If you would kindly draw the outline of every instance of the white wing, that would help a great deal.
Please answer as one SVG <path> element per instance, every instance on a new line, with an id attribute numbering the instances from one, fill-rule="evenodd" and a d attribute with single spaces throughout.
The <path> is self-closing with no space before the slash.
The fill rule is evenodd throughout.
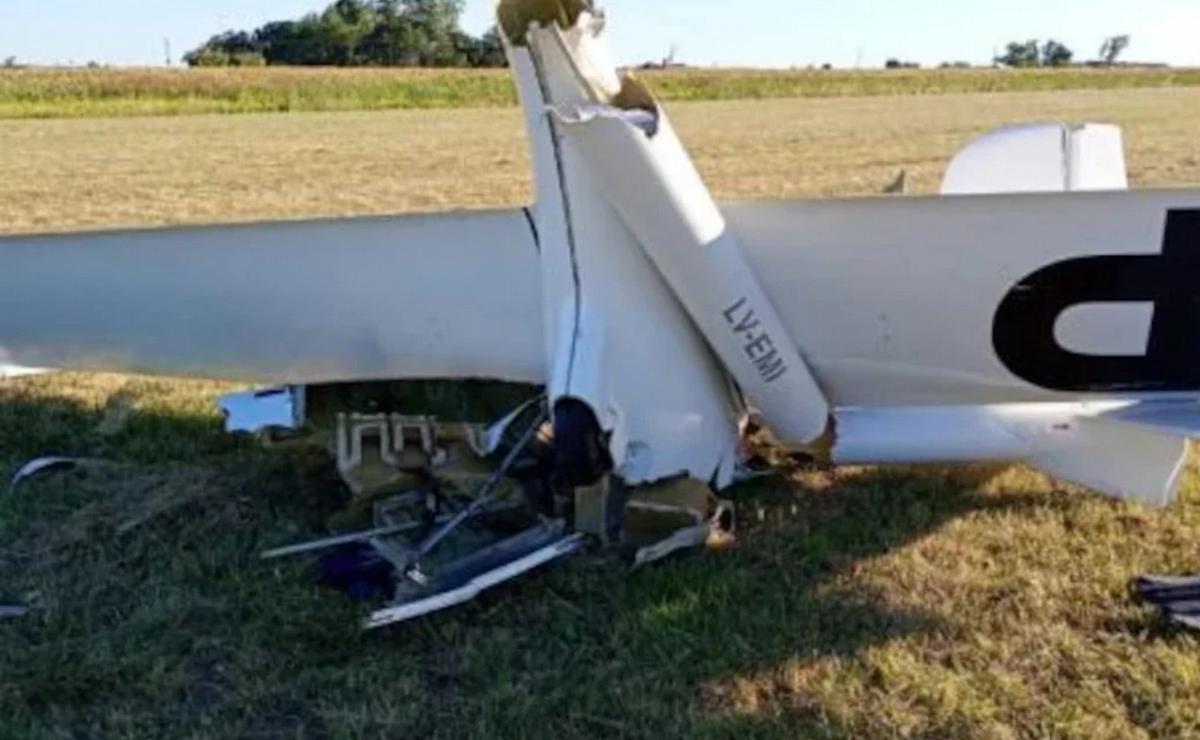
<path id="1" fill-rule="evenodd" d="M 474 378 L 540 383 L 544 376 L 537 239 L 523 210 L 516 211 L 5 238 L 0 240 L 0 364 L 105 371 L 125 371 L 293 383 L 413 378 Z"/>

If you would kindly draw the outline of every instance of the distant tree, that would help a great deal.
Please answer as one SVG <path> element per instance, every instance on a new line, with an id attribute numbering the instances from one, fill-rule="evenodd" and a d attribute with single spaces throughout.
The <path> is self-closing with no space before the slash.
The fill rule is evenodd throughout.
<path id="1" fill-rule="evenodd" d="M 468 61 L 470 67 L 503 67 L 507 65 L 507 60 L 499 28 L 494 27 L 477 39 L 463 33 L 464 43 L 468 49 Z"/>
<path id="2" fill-rule="evenodd" d="M 238 53 L 227 53 L 211 49 L 200 49 L 185 55 L 185 62 L 191 67 L 258 67 L 263 66 L 267 63 L 261 53 L 246 52 Z"/>
<path id="3" fill-rule="evenodd" d="M 1107 38 L 1102 46 L 1099 54 L 1102 61 L 1107 65 L 1111 66 L 1115 64 L 1120 56 L 1126 51 L 1131 42 L 1131 37 L 1128 35 L 1120 35 Z"/>
<path id="4" fill-rule="evenodd" d="M 418 24 L 428 29 L 433 35 L 441 34 L 448 35 L 459 29 L 459 22 L 465 5 L 464 0 L 399 0 L 393 4 L 398 6 L 402 13 Z"/>
<path id="5" fill-rule="evenodd" d="M 320 17 L 320 37 L 323 50 L 323 63 L 341 66 L 352 66 L 366 61 L 359 53 L 359 47 L 378 24 L 375 8 L 365 0 L 336 0 Z"/>
<path id="6" fill-rule="evenodd" d="M 267 63 L 274 65 L 319 65 L 332 63 L 327 41 L 324 37 L 320 18 L 313 13 L 296 21 L 285 21 L 268 23 L 255 32 L 255 38 Z"/>
<path id="7" fill-rule="evenodd" d="M 361 54 L 372 63 L 384 66 L 421 66 L 424 62 L 423 50 L 428 46 L 427 32 L 409 18 L 402 15 L 380 16 L 379 22 L 362 41 Z"/>
<path id="8" fill-rule="evenodd" d="M 16 68 L 18 60 L 16 56 L 9 56 L 4 59 L 3 66 L 6 68 Z"/>
<path id="9" fill-rule="evenodd" d="M 1065 67 L 1070 65 L 1074 56 L 1074 52 L 1069 48 L 1060 42 L 1053 40 L 1048 40 L 1043 46 L 1041 52 L 1041 64 L 1045 67 Z"/>
<path id="10" fill-rule="evenodd" d="M 468 66 L 470 57 L 473 53 L 474 40 L 459 29 L 459 22 L 464 6 L 464 0 L 403 0 L 407 6 L 407 14 L 420 26 L 426 29 L 429 44 L 425 52 L 426 64 L 430 66 Z"/>
<path id="11" fill-rule="evenodd" d="M 503 48 L 498 32 L 492 31 L 476 39 L 458 28 L 464 0 L 336 0 L 323 11 L 295 20 L 270 22 L 253 32 L 229 32 L 216 36 L 184 58 L 192 66 L 250 63 L 255 59 L 271 65 L 502 66 L 505 62 Z"/>
<path id="12" fill-rule="evenodd" d="M 1024 43 L 1018 42 L 1012 42 L 1007 45 L 1006 50 L 1002 55 L 996 57 L 995 61 L 1004 66 L 1015 68 L 1031 68 L 1039 66 L 1042 58 L 1041 51 L 1041 46 L 1038 40 L 1030 40 Z"/>
<path id="13" fill-rule="evenodd" d="M 246 32 L 238 32 L 230 31 L 213 37 L 203 46 L 184 55 L 184 60 L 189 66 L 200 67 L 225 66 L 255 66 L 263 64 L 262 50 L 254 35 Z"/>
<path id="14" fill-rule="evenodd" d="M 1031 40 L 1024 42 L 1013 42 L 1008 44 L 1005 52 L 994 59 L 997 64 L 1013 68 L 1058 67 L 1062 67 L 1070 65 L 1074 57 L 1074 52 L 1062 43 L 1052 40 L 1041 43 L 1037 40 Z"/>

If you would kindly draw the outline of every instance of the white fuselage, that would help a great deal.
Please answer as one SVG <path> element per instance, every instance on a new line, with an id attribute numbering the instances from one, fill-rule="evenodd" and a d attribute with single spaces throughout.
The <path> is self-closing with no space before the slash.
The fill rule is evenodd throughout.
<path id="1" fill-rule="evenodd" d="M 1127 410 L 1135 402 L 1200 399 L 1200 348 L 1193 276 L 1200 268 L 1200 191 L 1056 192 L 715 205 L 659 107 L 624 110 L 587 97 L 612 79 L 582 80 L 599 62 L 574 58 L 592 49 L 603 25 L 588 21 L 568 35 L 548 28 L 530 34 L 530 46 L 510 50 L 532 144 L 538 203 L 519 211 L 0 239 L 0 364 L 205 376 L 297 384 L 437 378 L 486 378 L 544 385 L 552 398 L 584 401 L 605 431 L 617 474 L 636 485 L 683 474 L 723 487 L 735 479 L 739 416 L 757 410 L 788 442 L 831 449 L 835 460 L 856 463 L 1020 458 L 1103 491 L 1162 504 L 1175 490 L 1187 423 L 1166 430 Z M 1005 161 L 996 147 L 1073 153 L 1032 177 L 1010 176 L 1005 182 L 1120 182 L 1111 131 L 1013 131 L 962 158 L 951 184 L 975 192 L 986 178 L 970 168 Z M 1109 154 L 1085 167 L 1089 140 Z"/>

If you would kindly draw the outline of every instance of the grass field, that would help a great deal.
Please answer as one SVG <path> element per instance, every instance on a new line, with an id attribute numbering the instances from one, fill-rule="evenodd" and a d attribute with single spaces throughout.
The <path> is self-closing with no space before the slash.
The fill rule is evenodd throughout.
<path id="1" fill-rule="evenodd" d="M 633 575 L 601 557 L 576 560 L 454 613 L 374 635 L 359 634 L 353 607 L 315 587 L 305 565 L 265 566 L 255 558 L 260 549 L 311 534 L 340 497 L 328 461 L 320 454 L 266 451 L 222 435 L 210 401 L 229 386 L 195 381 L 64 374 L 0 386 L 0 471 L 45 452 L 112 460 L 112 466 L 39 483 L 0 501 L 0 600 L 26 600 L 34 616 L 0 624 L 0 738 L 718 737 L 1200 738 L 1200 639 L 1168 629 L 1126 596 L 1126 583 L 1135 573 L 1200 571 L 1200 471 L 1190 471 L 1183 502 L 1168 511 L 1150 512 L 1069 489 L 1023 468 L 794 471 L 737 491 L 744 529 L 735 552 L 690 555 Z M 0 122 L 0 230 L 10 232 L 494 206 L 523 202 L 530 190 L 516 112 L 478 110 Z M 876 193 L 905 167 L 920 193 L 934 190 L 945 158 L 981 129 L 1022 119 L 1112 120 L 1126 125 L 1132 174 L 1139 187 L 1200 183 L 1200 96 L 1193 91 L 1159 89 L 673 104 L 672 116 L 714 188 L 723 199 Z"/>
<path id="2" fill-rule="evenodd" d="M 511 106 L 516 100 L 505 70 L 315 69 L 286 68 L 165 70 L 159 69 L 34 69 L 0 70 L 0 118 L 100 117 L 221 113 L 382 110 Z M 1035 91 L 1200 86 L 1200 69 L 1127 69 L 1019 70 L 772 71 L 693 69 L 642 72 L 643 77 L 665 100 L 682 101 Z"/>

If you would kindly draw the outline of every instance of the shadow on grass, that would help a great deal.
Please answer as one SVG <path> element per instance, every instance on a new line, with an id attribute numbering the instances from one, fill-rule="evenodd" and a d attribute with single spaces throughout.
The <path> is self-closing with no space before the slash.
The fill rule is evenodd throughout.
<path id="1" fill-rule="evenodd" d="M 0 713 L 16 736 L 366 737 L 412 735 L 435 737 L 677 737 L 790 734 L 850 736 L 815 707 L 784 717 L 743 717 L 706 692 L 736 677 L 766 672 L 789 662 L 857 656 L 874 646 L 945 628 L 929 614 L 898 610 L 871 589 L 845 585 L 856 565 L 923 537 L 956 517 L 986 508 L 1020 509 L 1024 498 L 979 495 L 978 481 L 913 471 L 860 473 L 819 491 L 779 478 L 736 490 L 745 526 L 736 551 L 686 556 L 633 574 L 603 555 L 582 558 L 496 592 L 461 610 L 376 634 L 359 633 L 360 612 L 337 595 L 316 588 L 307 563 L 262 564 L 256 554 L 269 544 L 306 537 L 341 494 L 331 466 L 321 451 L 267 452 L 223 436 L 212 416 L 134 412 L 119 436 L 98 436 L 99 415 L 64 401 L 37 401 L 0 397 L 0 462 L 51 452 L 116 459 L 113 469 L 49 478 L 0 503 L 0 594 L 32 604 L 34 616 L 0 625 Z"/>
<path id="2" fill-rule="evenodd" d="M 890 607 L 886 595 L 846 581 L 859 564 L 917 540 L 958 516 L 984 509 L 1018 509 L 1028 503 L 1020 497 L 1000 498 L 972 493 L 971 481 L 925 471 L 865 472 L 819 492 L 797 488 L 793 482 L 775 479 L 736 491 L 744 518 L 764 520 L 746 528 L 735 553 L 692 555 L 632 575 L 604 560 L 585 561 L 553 573 L 540 585 L 523 585 L 520 595 L 493 594 L 477 610 L 504 624 L 491 642 L 460 626 L 464 618 L 418 628 L 453 642 L 464 640 L 480 656 L 455 669 L 457 694 L 494 694 L 480 720 L 490 733 L 518 735 L 540 725 L 546 736 L 613 734 L 620 736 L 750 736 L 783 732 L 789 735 L 852 736 L 851 730 L 833 725 L 817 707 L 785 717 L 738 716 L 727 697 L 711 691 L 740 677 L 769 675 L 788 662 L 807 664 L 829 658 L 855 658 L 871 647 L 948 628 L 931 615 Z M 496 665 L 522 680 L 509 687 L 485 679 Z M 378 638 L 389 646 L 402 644 L 408 637 L 402 632 Z M 990 475 L 981 470 L 975 487 Z M 495 624 L 482 617 L 469 624 Z M 481 680 L 462 682 L 464 674 Z"/>

